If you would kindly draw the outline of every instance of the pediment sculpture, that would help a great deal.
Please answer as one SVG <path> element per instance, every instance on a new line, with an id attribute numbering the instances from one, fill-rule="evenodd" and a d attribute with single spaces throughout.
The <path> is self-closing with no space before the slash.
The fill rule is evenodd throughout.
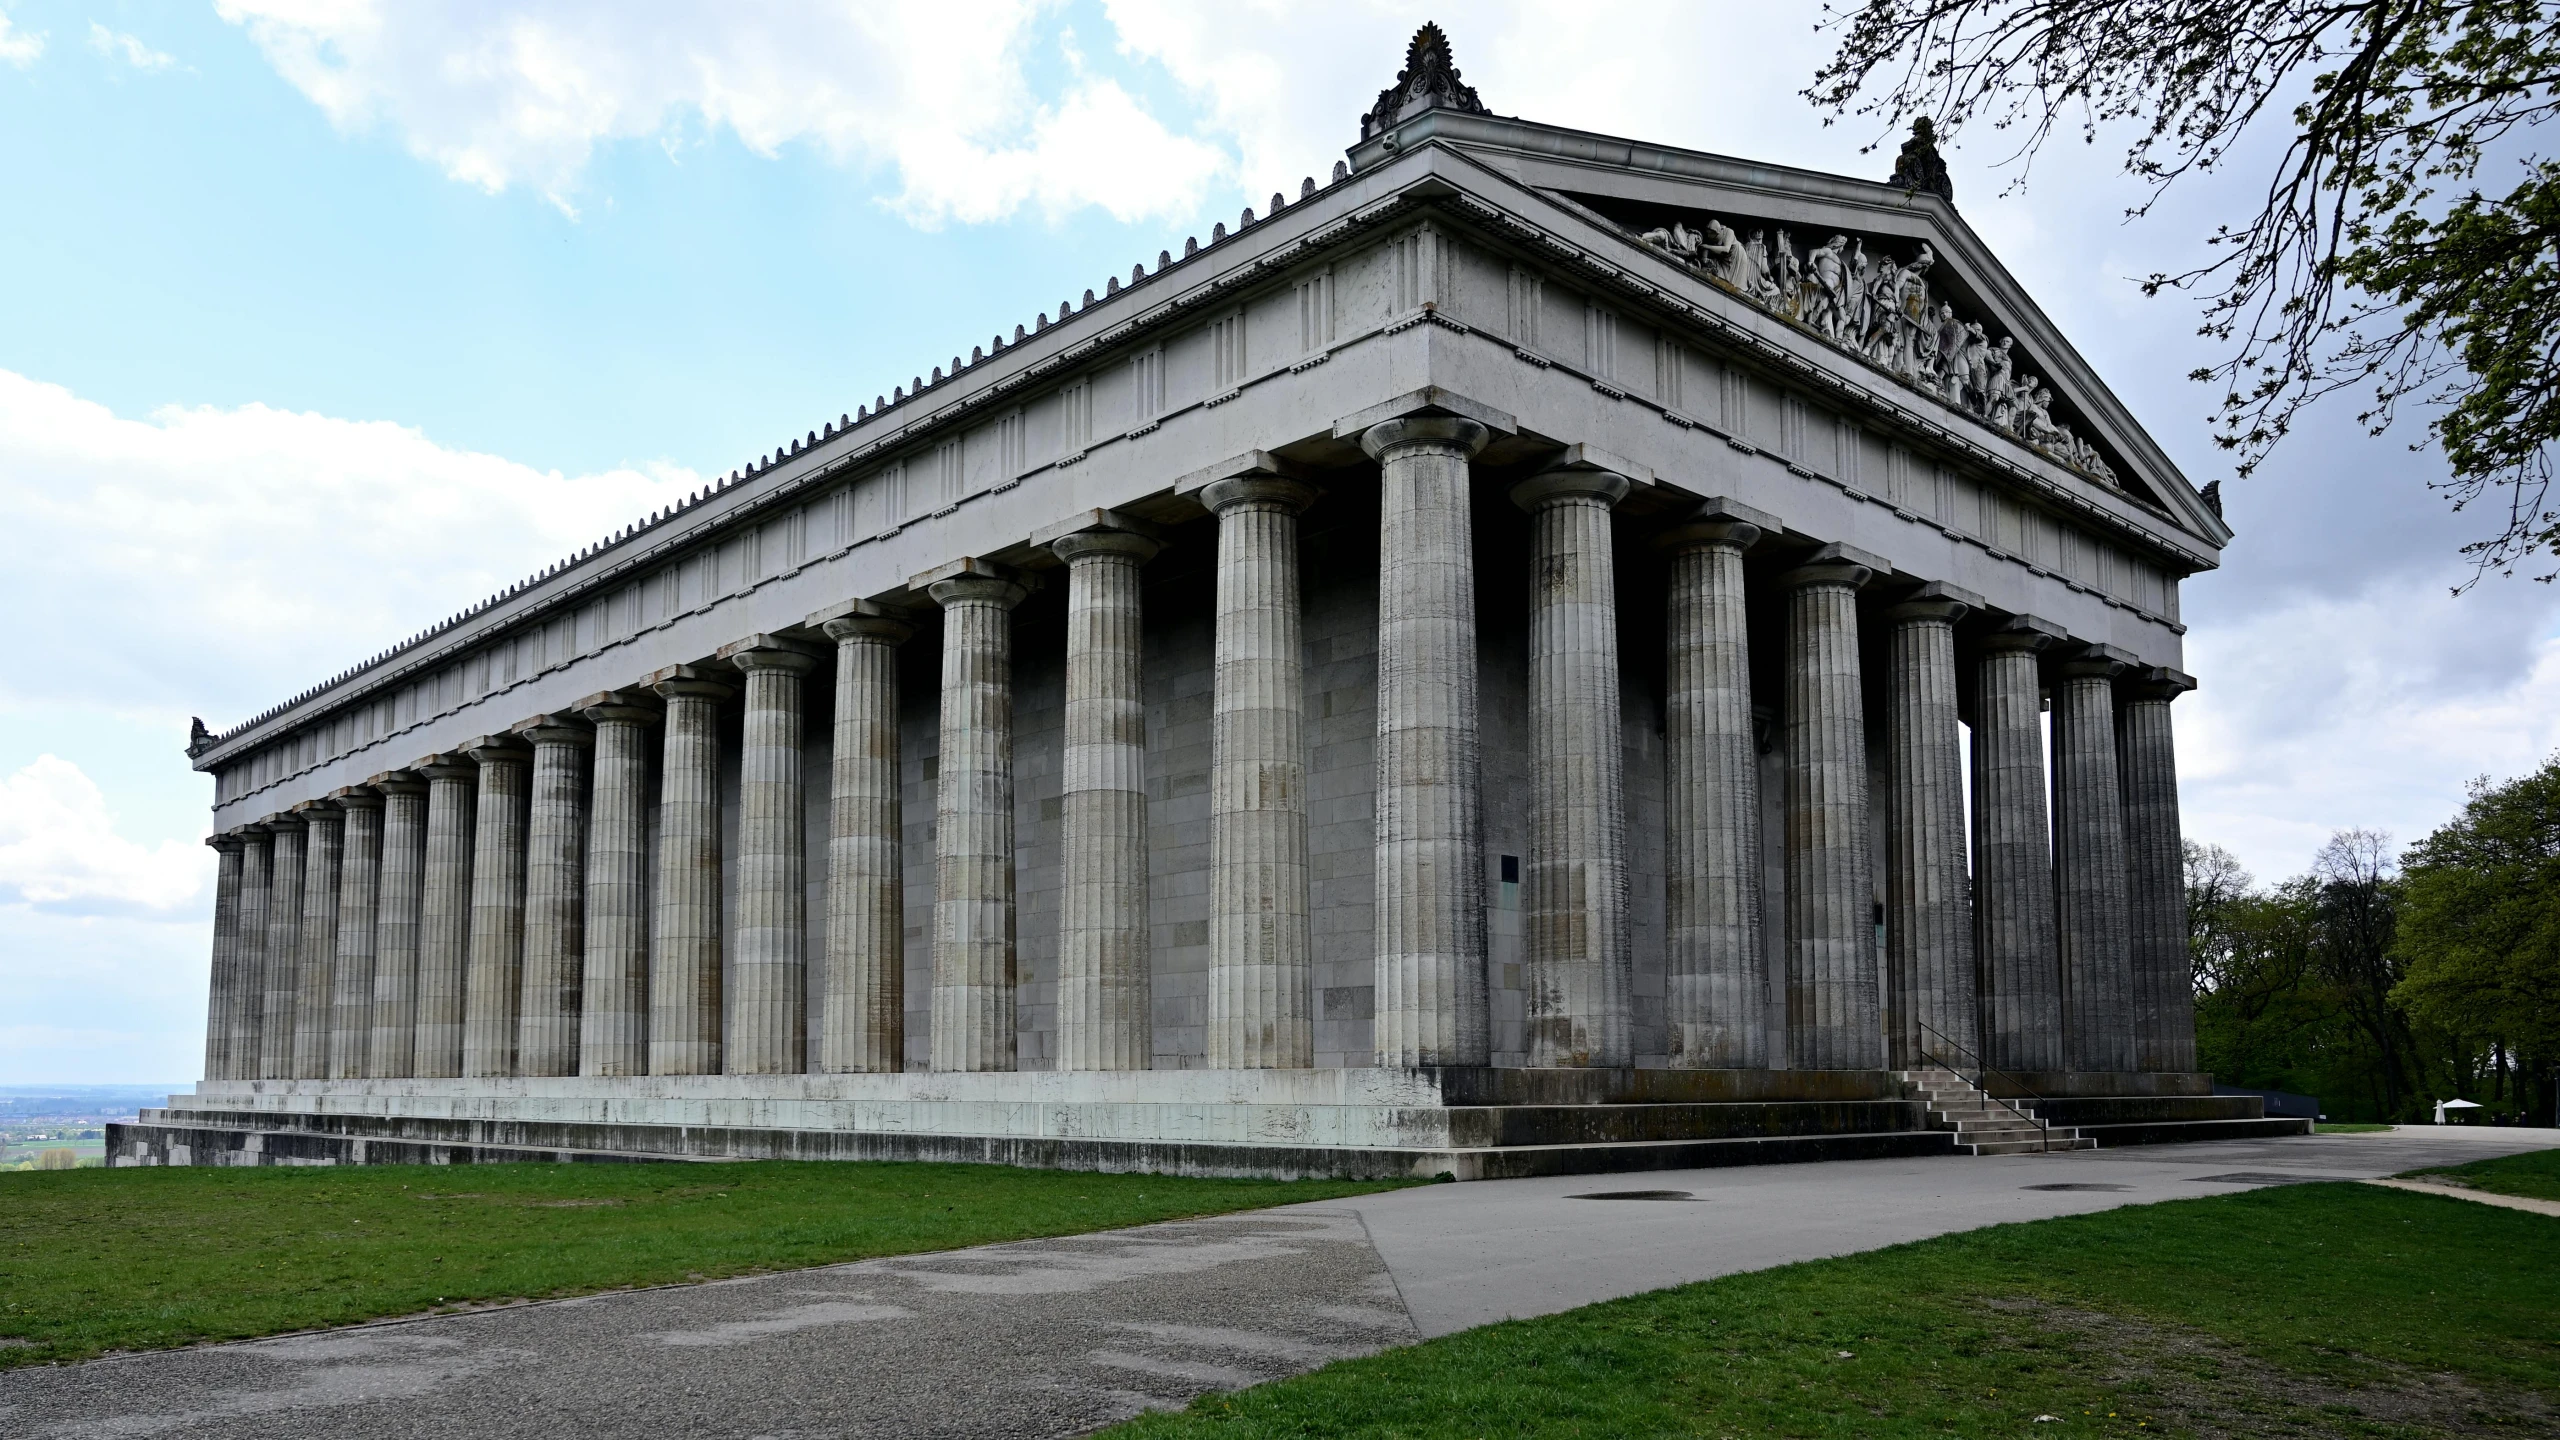
<path id="1" fill-rule="evenodd" d="M 1747 240 L 1719 218 L 1706 217 L 1700 230 L 1681 222 L 1644 231 L 1639 239 L 1753 303 L 1868 361 L 1942 403 L 1970 414 L 2064 464 L 2113 487 L 2120 482 L 2094 446 L 2054 418 L 2052 392 L 2036 375 L 2023 370 L 2011 336 L 1992 341 L 1980 320 L 1966 318 L 1933 291 L 1928 278 L 1938 259 L 1925 240 L 1907 264 L 1867 250 L 1865 238 L 1838 234 L 1801 252 L 1788 230 L 1752 230 Z"/>

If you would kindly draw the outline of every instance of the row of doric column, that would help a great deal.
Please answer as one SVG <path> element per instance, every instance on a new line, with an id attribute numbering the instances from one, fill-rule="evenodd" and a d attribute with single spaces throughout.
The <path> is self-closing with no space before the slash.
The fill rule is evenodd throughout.
<path id="1" fill-rule="evenodd" d="M 856 601 L 809 618 L 834 649 L 834 725 L 825 854 L 805 854 L 804 686 L 825 653 L 818 641 L 759 634 L 648 678 L 221 836 L 207 1073 L 222 1079 L 760 1074 L 905 1068 L 904 916 L 896 649 L 913 633 L 901 617 Z M 1669 1059 L 1677 1067 L 1862 1069 L 1977 1056 L 2009 1070 L 2192 1068 L 2169 701 L 2184 682 L 2025 616 L 1997 622 L 1958 666 L 1958 624 L 1982 622 L 1978 598 L 1935 584 L 1863 613 L 1859 597 L 1884 562 L 1832 544 L 1777 577 L 1784 610 L 1784 955 L 1764 957 L 1760 780 L 1743 557 L 1776 522 L 1718 500 L 1667 533 L 1666 999 Z M 1490 1060 L 1471 479 L 1485 424 L 1426 412 L 1359 431 L 1382 483 L 1375 804 L 1375 1051 L 1379 1065 L 1482 1065 Z M 1631 929 L 1612 510 L 1631 483 L 1579 446 L 1511 492 L 1531 518 L 1526 1043 L 1531 1066 L 1633 1064 Z M 1213 1068 L 1305 1067 L 1313 1062 L 1307 788 L 1297 523 L 1314 490 L 1256 455 L 1197 490 L 1217 520 L 1206 1061 Z M 1093 511 L 1046 537 L 1068 582 L 1056 1066 L 1080 1071 L 1146 1068 L 1152 1052 L 1140 571 L 1159 546 L 1145 525 Z M 943 615 L 927 1051 L 936 1070 L 1014 1069 L 1016 965 L 1012 614 L 1029 577 L 971 558 L 917 578 Z M 1883 795 L 1871 794 L 1861 614 L 1888 625 Z M 719 707 L 743 695 L 734 855 L 721 846 Z M 1972 834 L 1967 837 L 1959 699 L 1972 687 Z M 810 867 L 824 874 L 824 944 L 809 952 Z M 1876 805 L 1886 833 L 1881 945 L 1874 874 Z M 1785 977 L 1783 1030 L 1765 1024 L 1771 969 Z M 653 875 L 645 773 L 659 747 Z M 2039 715 L 2053 676 L 2052 775 Z M 809 967 L 823 971 L 813 1044 Z"/>

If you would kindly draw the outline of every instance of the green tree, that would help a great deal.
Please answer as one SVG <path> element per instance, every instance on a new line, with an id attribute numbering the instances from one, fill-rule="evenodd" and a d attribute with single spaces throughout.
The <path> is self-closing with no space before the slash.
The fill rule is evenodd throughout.
<path id="1" fill-rule="evenodd" d="M 2500 784 L 2475 779 L 2462 813 L 2411 848 L 2404 860 L 2405 903 L 2399 938 L 2408 969 L 2393 997 L 2408 1013 L 2464 1041 L 2463 1088 L 2478 1084 L 2477 1068 L 2484 1060 L 2492 1070 L 2492 1098 L 2501 1098 L 2508 1067 L 2513 1064 L 2525 1108 L 2551 1124 L 2553 1067 L 2560 1062 L 2560 756 L 2531 774 Z"/>
<path id="2" fill-rule="evenodd" d="M 1804 94 L 1829 110 L 1878 115 L 1894 130 L 1907 118 L 1929 118 L 1950 138 L 1975 121 L 2015 134 L 2017 176 L 2059 125 L 2092 144 L 2111 126 L 2130 134 L 2124 167 L 2152 190 L 2136 216 L 2188 175 L 2256 163 L 2267 147 L 2241 147 L 2252 131 L 2282 131 L 2287 143 L 2266 166 L 2256 214 L 2210 232 L 2205 264 L 2145 280 L 2144 291 L 2188 290 L 2203 302 L 2203 334 L 2223 344 L 2223 359 L 2193 376 L 2218 387 L 2217 438 L 2248 476 L 2307 406 L 2341 391 L 2363 392 L 2359 421 L 2379 435 L 2406 401 L 2428 408 L 2427 436 L 2448 458 L 2452 504 L 2505 511 L 2468 550 L 2480 567 L 2502 569 L 2560 545 L 2560 514 L 2551 509 L 2552 449 L 2560 434 L 2560 164 L 2538 153 L 2539 128 L 2560 105 L 2560 6 L 2529 0 L 1865 0 L 1825 10 L 1841 44 Z"/>

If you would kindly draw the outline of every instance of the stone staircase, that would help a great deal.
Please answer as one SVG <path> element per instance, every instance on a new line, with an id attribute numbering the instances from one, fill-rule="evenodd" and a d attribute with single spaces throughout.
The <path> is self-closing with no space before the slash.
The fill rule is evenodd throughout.
<path id="1" fill-rule="evenodd" d="M 2096 1141 L 2069 1127 L 2042 1127 L 2030 1112 L 1995 1099 L 1956 1072 L 1943 1067 L 1929 1066 L 1896 1073 L 1908 1093 L 1926 1104 L 1932 1128 L 1954 1130 L 1957 1150 L 1978 1156 L 2024 1154 L 2096 1148 Z"/>

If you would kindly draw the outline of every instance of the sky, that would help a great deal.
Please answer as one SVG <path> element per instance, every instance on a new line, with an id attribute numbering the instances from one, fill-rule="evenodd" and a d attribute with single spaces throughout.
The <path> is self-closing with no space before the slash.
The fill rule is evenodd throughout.
<path id="1" fill-rule="evenodd" d="M 1361 0 L 940 0 L 927 4 L 227 0 L 208 6 L 0 0 L 0 600 L 11 663 L 0 669 L 0 1083 L 184 1082 L 198 1074 L 211 908 L 210 785 L 182 756 L 191 714 L 225 728 L 854 405 L 1334 164 L 1423 18 L 1447 27 L 1466 78 L 1497 113 L 1724 153 L 1881 178 L 1896 140 L 1857 118 L 1830 125 L 1797 94 L 1829 51 L 1813 7 L 1600 0 L 1396 4 Z M 2529 770 L 2560 741 L 2560 594 L 2526 579 L 2492 579 L 2455 598 L 2473 525 L 2427 490 L 2441 462 L 2325 412 L 2225 498 L 2238 536 L 2220 569 L 2185 585 L 2189 667 L 2203 687 L 2177 707 L 2185 826 L 2269 880 L 2300 871 L 2331 831 L 2361 825 L 2414 841 L 2460 805 L 2466 780 Z M 2192 262 L 2211 223 L 2250 199 L 2237 177 L 2182 191 L 2137 223 L 2114 150 L 2063 141 L 2021 180 L 1991 134 L 1950 151 L 1960 210 L 2196 483 L 2227 476 L 2189 370 L 2209 359 L 2190 301 L 2142 298 L 2132 278 Z"/>

